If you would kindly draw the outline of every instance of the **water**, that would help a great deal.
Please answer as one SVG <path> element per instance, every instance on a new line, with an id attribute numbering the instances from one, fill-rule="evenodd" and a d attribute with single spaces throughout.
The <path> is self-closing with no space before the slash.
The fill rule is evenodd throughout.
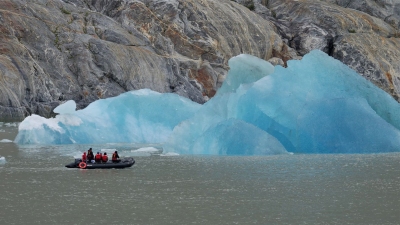
<path id="1" fill-rule="evenodd" d="M 347 155 L 295 155 L 239 157 L 204 156 L 162 156 L 159 151 L 135 156 L 136 164 L 131 168 L 126 169 L 94 170 L 67 169 L 63 166 L 72 161 L 73 157 L 80 155 L 81 151 L 93 147 L 95 152 L 101 148 L 108 149 L 118 149 L 121 156 L 136 154 L 130 150 L 143 146 L 116 144 L 104 146 L 67 145 L 63 146 L 34 146 L 24 147 L 2 142 L 0 146 L 0 156 L 4 156 L 7 162 L 0 165 L 0 224 L 249 224 L 400 224 L 400 153 Z M 3 126 L 0 129 L 0 140 L 7 139 L 13 140 L 16 134 L 16 128 Z"/>

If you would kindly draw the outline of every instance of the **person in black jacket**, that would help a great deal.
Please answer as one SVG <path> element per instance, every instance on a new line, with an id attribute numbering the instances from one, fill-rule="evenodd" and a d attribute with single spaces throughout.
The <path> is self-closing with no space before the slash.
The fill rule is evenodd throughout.
<path id="1" fill-rule="evenodd" d="M 91 147 L 88 151 L 87 158 L 88 162 L 92 163 L 92 160 L 94 160 L 94 155 Z"/>

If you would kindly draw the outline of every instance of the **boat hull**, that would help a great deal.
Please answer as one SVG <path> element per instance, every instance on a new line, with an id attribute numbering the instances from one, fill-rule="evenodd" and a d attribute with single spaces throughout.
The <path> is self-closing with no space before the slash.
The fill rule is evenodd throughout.
<path id="1" fill-rule="evenodd" d="M 65 167 L 70 168 L 89 169 L 110 169 L 114 168 L 119 169 L 130 167 L 131 167 L 135 164 L 135 160 L 132 158 L 122 158 L 120 162 L 116 163 L 109 161 L 105 163 L 86 163 L 86 165 L 80 167 L 80 163 L 83 161 L 80 159 L 75 159 L 75 162 L 65 165 Z"/>

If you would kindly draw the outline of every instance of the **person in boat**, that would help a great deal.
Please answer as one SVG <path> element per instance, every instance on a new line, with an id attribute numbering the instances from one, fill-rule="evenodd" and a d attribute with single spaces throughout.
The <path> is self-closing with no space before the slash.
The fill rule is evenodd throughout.
<path id="1" fill-rule="evenodd" d="M 85 151 L 82 156 L 82 162 L 86 162 L 87 160 L 87 156 Z"/>
<path id="2" fill-rule="evenodd" d="M 94 161 L 94 155 L 91 147 L 88 151 L 87 158 L 88 162 L 92 162 L 93 159 Z"/>
<path id="3" fill-rule="evenodd" d="M 112 161 L 113 163 L 117 163 L 121 161 L 119 158 L 120 158 L 117 151 L 115 151 L 112 156 Z"/>
<path id="4" fill-rule="evenodd" d="M 102 159 L 102 155 L 98 152 L 97 153 L 95 156 L 95 162 L 97 163 L 101 163 Z"/>
<path id="5" fill-rule="evenodd" d="M 106 152 L 105 151 L 102 157 L 102 162 L 105 163 L 108 161 L 108 157 Z"/>

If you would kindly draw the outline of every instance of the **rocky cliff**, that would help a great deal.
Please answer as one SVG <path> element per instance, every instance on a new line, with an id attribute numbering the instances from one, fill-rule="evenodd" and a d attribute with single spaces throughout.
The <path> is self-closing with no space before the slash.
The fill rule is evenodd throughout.
<path id="1" fill-rule="evenodd" d="M 286 60 L 298 58 L 317 47 L 348 65 L 398 99 L 400 89 L 399 4 L 389 0 L 371 1 L 265 0 L 242 1 L 216 0 L 61 0 L 2 0 L 0 4 L 0 116 L 3 120 L 20 120 L 32 113 L 48 117 L 56 105 L 73 98 L 81 109 L 97 99 L 111 97 L 130 90 L 147 88 L 160 92 L 173 92 L 197 102 L 202 103 L 213 97 L 228 72 L 227 61 L 233 56 L 243 53 L 254 55 L 277 64 L 285 65 Z"/>

